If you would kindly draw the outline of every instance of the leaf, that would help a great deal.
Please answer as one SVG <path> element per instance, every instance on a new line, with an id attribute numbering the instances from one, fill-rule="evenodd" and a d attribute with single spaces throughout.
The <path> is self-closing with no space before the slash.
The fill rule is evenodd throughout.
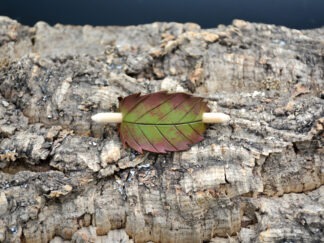
<path id="1" fill-rule="evenodd" d="M 134 94 L 120 99 L 119 109 L 123 116 L 123 120 L 120 125 L 119 130 L 122 142 L 142 154 L 143 150 L 156 153 L 164 153 L 174 151 L 180 151 L 189 149 L 189 146 L 199 142 L 205 138 L 202 135 L 207 127 L 202 121 L 202 113 L 210 111 L 206 103 L 202 98 L 196 97 L 183 93 L 176 93 L 159 92 L 146 95 Z"/>

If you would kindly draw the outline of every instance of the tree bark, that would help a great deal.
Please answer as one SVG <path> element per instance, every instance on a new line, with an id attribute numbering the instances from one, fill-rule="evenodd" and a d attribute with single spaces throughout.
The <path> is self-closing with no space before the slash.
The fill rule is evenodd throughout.
<path id="1" fill-rule="evenodd" d="M 324 151 L 323 146 L 324 108 L 324 28 L 301 31 L 282 27 L 235 20 L 231 26 L 219 26 L 213 29 L 201 29 L 197 24 L 157 23 L 137 26 L 119 27 L 67 26 L 58 24 L 52 27 L 41 21 L 31 28 L 5 17 L 0 17 L 0 24 L 0 196 L 0 242 L 150 242 L 272 242 L 276 241 L 317 242 L 323 240 L 324 219 Z M 149 93 L 161 90 L 188 92 L 207 99 L 212 112 L 222 112 L 231 116 L 229 124 L 209 126 L 204 140 L 187 151 L 159 155 L 148 153 L 141 155 L 121 146 L 116 125 L 100 125 L 91 123 L 90 116 L 99 112 L 116 112 L 118 108 L 118 97 L 138 92 Z"/>

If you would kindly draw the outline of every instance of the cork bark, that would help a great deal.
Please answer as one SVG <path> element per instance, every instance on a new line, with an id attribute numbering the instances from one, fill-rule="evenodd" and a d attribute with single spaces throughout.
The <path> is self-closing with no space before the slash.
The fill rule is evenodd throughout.
<path id="1" fill-rule="evenodd" d="M 324 153 L 323 145 L 324 109 L 324 28 L 302 31 L 276 26 L 235 20 L 232 25 L 203 30 L 197 24 L 160 23 L 123 27 L 112 26 L 104 27 L 56 25 L 50 26 L 42 21 L 30 28 L 6 17 L 0 17 L 0 242 L 265 242 L 319 242 L 323 240 L 324 218 Z M 118 97 L 136 93 L 151 93 L 161 90 L 188 92 L 205 98 L 212 111 L 229 114 L 232 120 L 227 124 L 208 126 L 204 141 L 187 151 L 160 155 L 148 153 L 142 155 L 122 146 L 115 124 L 105 126 L 91 123 L 90 116 L 102 111 L 118 112 Z"/>

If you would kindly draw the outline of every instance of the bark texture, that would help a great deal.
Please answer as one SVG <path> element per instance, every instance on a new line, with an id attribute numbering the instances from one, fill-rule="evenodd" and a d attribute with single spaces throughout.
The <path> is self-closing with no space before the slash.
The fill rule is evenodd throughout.
<path id="1" fill-rule="evenodd" d="M 293 30 L 288 28 L 235 20 L 231 26 L 219 26 L 214 29 L 201 29 L 197 24 L 157 23 L 129 27 L 51 26 L 41 21 L 31 28 L 5 17 L 0 17 L 0 242 L 203 242 L 321 242 L 324 234 L 324 134 L 324 28 L 304 31 Z M 166 155 L 138 154 L 122 147 L 115 125 L 100 126 L 91 122 L 90 116 L 101 111 L 118 111 L 118 97 L 138 92 L 148 93 L 161 90 L 182 91 L 205 97 L 212 111 L 223 112 L 232 116 L 229 124 L 209 126 L 204 141 L 185 152 L 170 153 Z"/>

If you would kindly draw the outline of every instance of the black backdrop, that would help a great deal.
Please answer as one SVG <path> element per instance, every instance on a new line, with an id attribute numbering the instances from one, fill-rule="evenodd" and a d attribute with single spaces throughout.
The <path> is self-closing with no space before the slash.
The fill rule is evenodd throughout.
<path id="1" fill-rule="evenodd" d="M 193 22 L 200 24 L 203 28 L 210 28 L 215 27 L 219 24 L 229 24 L 233 19 L 238 18 L 254 22 L 260 22 L 279 25 L 283 25 L 292 28 L 303 29 L 320 27 L 324 25 L 324 0 L 0 0 L 0 15 L 5 15 L 17 20 L 22 23 L 28 25 L 33 25 L 39 20 L 45 21 L 53 25 L 57 23 L 82 25 L 86 24 L 95 25 L 135 25 L 160 21 Z"/>

